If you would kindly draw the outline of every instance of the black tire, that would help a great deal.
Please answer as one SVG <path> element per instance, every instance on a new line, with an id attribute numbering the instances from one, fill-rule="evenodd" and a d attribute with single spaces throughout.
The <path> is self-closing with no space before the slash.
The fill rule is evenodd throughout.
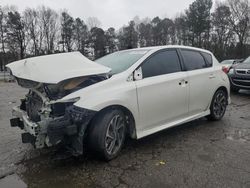
<path id="1" fill-rule="evenodd" d="M 231 87 L 231 91 L 234 93 L 238 93 L 240 89 L 239 88 Z"/>
<path id="2" fill-rule="evenodd" d="M 220 89 L 216 91 L 213 97 L 210 107 L 210 115 L 206 117 L 210 120 L 216 121 L 221 120 L 225 113 L 227 105 L 227 101 L 228 99 L 227 95 L 225 91 L 221 89 Z"/>
<path id="3" fill-rule="evenodd" d="M 88 146 L 89 144 L 90 149 L 96 153 L 98 158 L 99 157 L 107 161 L 108 161 L 117 157 L 120 151 L 124 144 L 126 130 L 125 117 L 122 111 L 118 109 L 109 109 L 104 111 L 97 115 L 97 116 L 91 123 L 89 131 Z M 121 126 L 119 129 L 117 127 Z M 115 148 L 110 148 L 113 146 Z"/>

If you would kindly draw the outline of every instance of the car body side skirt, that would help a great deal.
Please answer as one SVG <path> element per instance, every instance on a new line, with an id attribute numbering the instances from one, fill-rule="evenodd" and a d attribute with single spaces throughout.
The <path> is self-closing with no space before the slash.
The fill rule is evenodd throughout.
<path id="1" fill-rule="evenodd" d="M 157 126 L 156 126 L 150 129 L 139 131 L 137 133 L 137 139 L 139 139 L 141 138 L 149 135 L 160 131 L 165 129 L 180 125 L 181 124 L 189 122 L 199 118 L 204 117 L 210 114 L 210 110 L 206 110 L 206 111 L 199 113 L 195 115 L 190 116 L 182 119 L 165 124 Z"/>

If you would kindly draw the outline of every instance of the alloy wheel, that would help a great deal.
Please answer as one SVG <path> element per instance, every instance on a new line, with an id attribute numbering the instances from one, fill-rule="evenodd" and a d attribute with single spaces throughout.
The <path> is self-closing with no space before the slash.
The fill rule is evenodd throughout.
<path id="1" fill-rule="evenodd" d="M 214 115 L 218 118 L 219 118 L 224 115 L 226 108 L 227 104 L 227 100 L 225 95 L 224 92 L 218 92 L 215 98 L 213 106 Z"/>
<path id="2" fill-rule="evenodd" d="M 111 155 L 116 154 L 119 150 L 123 142 L 125 135 L 125 123 L 124 118 L 120 115 L 115 115 L 111 120 L 108 126 L 105 139 L 105 145 L 107 153 Z"/>

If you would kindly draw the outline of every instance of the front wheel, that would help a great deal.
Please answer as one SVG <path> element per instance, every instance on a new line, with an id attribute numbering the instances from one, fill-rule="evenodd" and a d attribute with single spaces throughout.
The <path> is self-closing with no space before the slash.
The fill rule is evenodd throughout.
<path id="1" fill-rule="evenodd" d="M 209 114 L 208 119 L 216 121 L 222 119 L 225 113 L 227 105 L 227 95 L 225 91 L 220 89 L 221 90 L 217 90 L 213 97 L 210 108 L 210 116 Z"/>
<path id="2" fill-rule="evenodd" d="M 118 109 L 110 109 L 100 113 L 93 121 L 90 126 L 89 139 L 89 145 L 93 151 L 97 153 L 99 157 L 106 160 L 110 160 L 116 157 L 119 153 L 124 143 L 126 130 L 125 121 L 125 117 L 122 111 Z"/>

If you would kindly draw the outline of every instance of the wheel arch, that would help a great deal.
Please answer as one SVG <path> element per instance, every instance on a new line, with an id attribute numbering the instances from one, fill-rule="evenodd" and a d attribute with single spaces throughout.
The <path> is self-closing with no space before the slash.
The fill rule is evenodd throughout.
<path id="1" fill-rule="evenodd" d="M 135 126 L 136 124 L 134 116 L 130 110 L 126 107 L 121 105 L 111 105 L 106 107 L 105 107 L 96 113 L 95 115 L 92 119 L 92 120 L 103 113 L 113 109 L 117 109 L 121 110 L 124 114 L 126 118 L 126 123 L 127 131 L 128 135 L 132 138 L 137 138 L 136 130 L 136 126 Z"/>
<path id="2" fill-rule="evenodd" d="M 213 93 L 215 93 L 219 90 L 223 90 L 226 94 L 228 100 L 229 95 L 229 91 L 228 90 L 225 86 L 221 86 Z"/>
<path id="3" fill-rule="evenodd" d="M 214 114 L 213 109 L 211 109 L 211 106 L 212 104 L 216 93 L 221 90 L 225 92 L 227 101 L 226 104 L 227 106 L 229 103 L 229 96 L 230 94 L 227 88 L 228 87 L 222 86 L 221 86 L 217 88 L 214 93 L 211 101 L 209 106 L 210 110 L 210 114 L 207 116 L 206 116 L 209 120 L 216 121 L 220 120 L 224 115 L 225 113 L 225 111 L 224 111 L 222 116 L 220 117 L 216 117 Z"/>
<path id="4" fill-rule="evenodd" d="M 227 87 L 222 85 L 222 86 L 217 87 L 216 91 L 215 89 L 212 96 L 211 94 L 210 102 L 207 107 L 207 109 L 210 109 L 211 104 L 214 96 L 215 94 L 218 90 L 222 90 L 225 91 L 225 92 L 227 96 L 227 102 L 228 104 L 229 94 L 230 94 L 227 88 Z"/>

